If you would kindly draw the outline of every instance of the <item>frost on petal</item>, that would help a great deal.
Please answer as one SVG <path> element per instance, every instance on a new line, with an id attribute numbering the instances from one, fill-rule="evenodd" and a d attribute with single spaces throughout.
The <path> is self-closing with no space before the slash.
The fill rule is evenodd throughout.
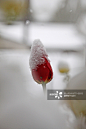
<path id="1" fill-rule="evenodd" d="M 31 47 L 31 55 L 30 55 L 30 60 L 29 60 L 30 67 L 31 69 L 36 69 L 37 68 L 37 65 L 40 65 L 45 63 L 45 58 L 46 58 L 49 62 L 48 55 L 47 55 L 46 51 L 43 45 L 39 39 L 34 40 L 32 47 Z M 44 57 L 46 57 L 44 58 Z"/>

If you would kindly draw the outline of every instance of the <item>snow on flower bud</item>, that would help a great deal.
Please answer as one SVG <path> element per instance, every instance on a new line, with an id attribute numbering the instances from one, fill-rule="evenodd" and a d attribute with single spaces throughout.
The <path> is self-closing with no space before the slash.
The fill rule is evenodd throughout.
<path id="1" fill-rule="evenodd" d="M 34 41 L 31 49 L 31 53 L 29 62 L 33 78 L 37 83 L 41 84 L 45 84 L 51 81 L 53 77 L 53 73 L 52 68 L 50 64 L 50 62 L 48 58 L 48 56 L 45 49 L 43 45 L 39 39 L 35 40 Z"/>

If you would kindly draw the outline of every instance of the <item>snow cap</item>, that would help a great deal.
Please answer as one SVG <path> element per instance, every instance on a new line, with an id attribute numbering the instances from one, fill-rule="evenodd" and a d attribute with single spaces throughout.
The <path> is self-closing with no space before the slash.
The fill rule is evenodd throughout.
<path id="1" fill-rule="evenodd" d="M 31 70 L 32 69 L 36 69 L 37 68 L 37 64 L 38 65 L 44 64 L 45 60 L 43 57 L 47 58 L 49 62 L 48 56 L 45 49 L 43 45 L 39 39 L 37 39 L 33 41 L 33 44 L 31 48 L 31 53 L 29 62 Z"/>

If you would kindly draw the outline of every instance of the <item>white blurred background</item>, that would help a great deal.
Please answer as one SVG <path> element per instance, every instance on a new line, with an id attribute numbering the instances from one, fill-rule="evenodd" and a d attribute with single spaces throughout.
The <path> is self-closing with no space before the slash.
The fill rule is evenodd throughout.
<path id="1" fill-rule="evenodd" d="M 0 129 L 45 129 L 43 128 L 50 129 L 57 129 L 57 127 L 60 129 L 65 129 L 70 128 L 68 124 L 69 117 L 64 113 L 63 107 L 59 102 L 59 100 L 55 101 L 49 101 L 46 96 L 44 96 L 43 92 L 42 87 L 33 80 L 30 69 L 29 64 L 30 49 L 32 44 L 35 39 L 40 39 L 44 45 L 46 49 L 50 59 L 53 70 L 53 80 L 47 84 L 47 89 L 62 89 L 66 88 L 68 81 L 76 76 L 82 71 L 84 70 L 85 66 L 85 62 L 86 26 L 86 1 L 84 0 L 46 0 L 0 0 Z M 64 81 L 65 77 L 65 74 L 61 73 L 58 67 L 60 62 L 66 62 L 69 67 L 69 73 L 68 71 L 69 80 L 68 80 Z"/>

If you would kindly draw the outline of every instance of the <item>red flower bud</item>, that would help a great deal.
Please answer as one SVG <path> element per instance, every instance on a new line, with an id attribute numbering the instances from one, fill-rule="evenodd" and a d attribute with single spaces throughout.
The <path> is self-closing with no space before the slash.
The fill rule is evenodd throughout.
<path id="1" fill-rule="evenodd" d="M 44 58 L 45 60 L 44 64 L 39 65 L 38 64 L 36 69 L 32 69 L 32 75 L 35 81 L 40 84 L 45 83 L 47 83 L 52 80 L 53 74 L 51 66 L 49 62 L 46 58 Z"/>
<path id="2" fill-rule="evenodd" d="M 50 62 L 48 58 L 48 54 L 47 56 L 46 51 L 44 47 L 40 41 L 41 40 L 35 40 L 32 47 L 31 52 L 30 61 L 30 65 L 33 78 L 36 82 L 40 84 L 47 83 L 51 81 L 53 77 L 53 73 L 52 68 L 50 64 Z"/>

